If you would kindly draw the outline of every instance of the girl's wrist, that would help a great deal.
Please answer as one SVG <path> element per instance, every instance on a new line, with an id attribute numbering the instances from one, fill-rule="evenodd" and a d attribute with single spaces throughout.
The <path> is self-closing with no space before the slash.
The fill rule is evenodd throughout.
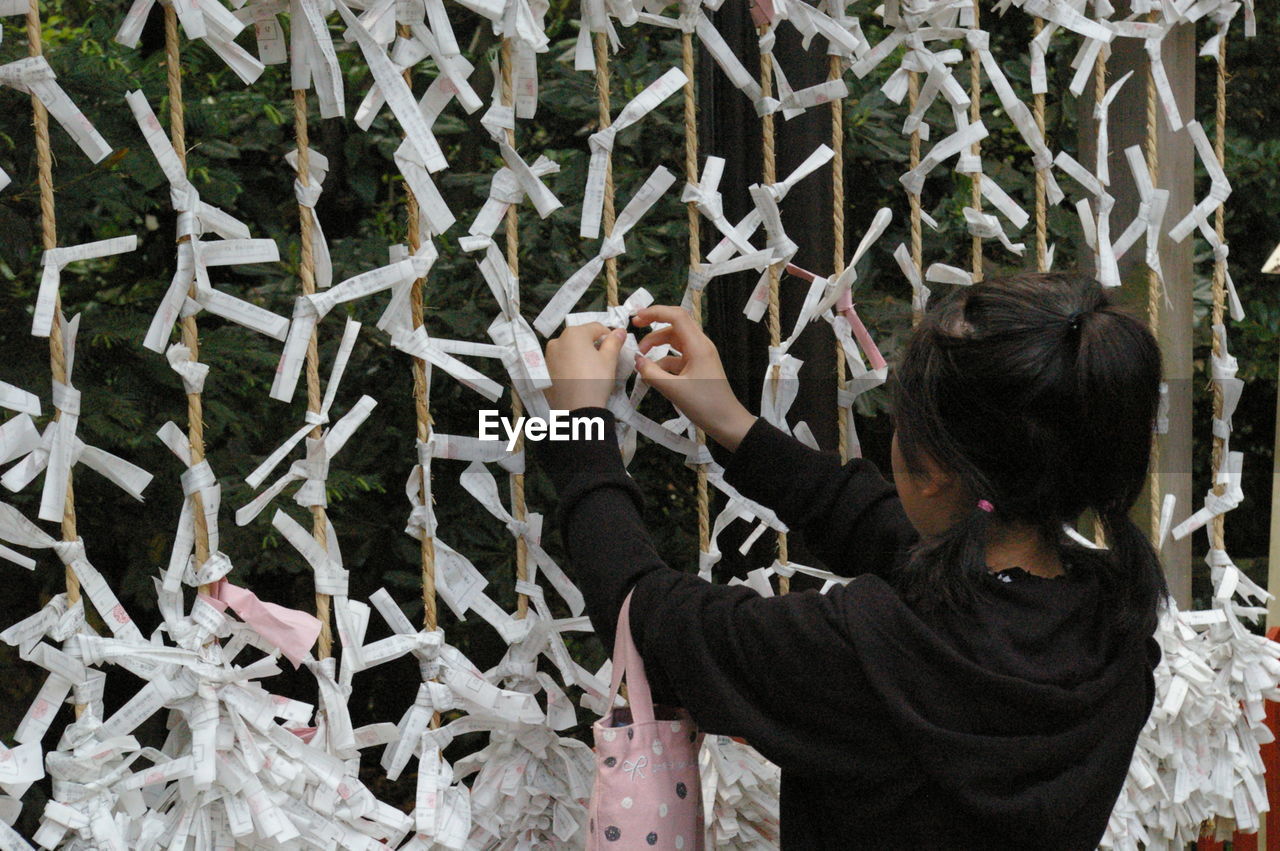
<path id="1" fill-rule="evenodd" d="M 737 449 L 742 440 L 755 423 L 758 417 L 740 405 L 729 415 L 717 420 L 713 427 L 706 429 L 707 433 L 718 443 L 731 452 Z"/>

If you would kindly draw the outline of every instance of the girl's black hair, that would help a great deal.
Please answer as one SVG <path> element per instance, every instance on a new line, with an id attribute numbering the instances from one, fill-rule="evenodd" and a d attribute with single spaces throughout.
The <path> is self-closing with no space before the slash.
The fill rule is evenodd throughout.
<path id="1" fill-rule="evenodd" d="M 1143 323 L 1119 307 L 1090 275 L 1078 272 L 1016 274 L 954 290 L 931 307 L 911 337 L 890 384 L 899 449 L 908 472 L 923 476 L 922 453 L 956 476 L 972 498 L 972 508 L 941 535 L 921 540 L 897 579 L 904 598 L 918 607 L 964 607 L 986 574 L 985 543 L 991 523 L 1028 524 L 1059 551 L 1069 577 L 1082 570 L 1095 572 L 1111 605 L 1114 624 L 1121 629 L 1153 629 L 1168 590 L 1156 551 L 1128 516 L 1142 490 L 1147 473 L 1162 374 L 1158 343 Z M 1063 523 L 1074 523 L 1089 508 L 1101 519 L 1109 549 L 1093 551 L 1074 542 L 1063 532 Z M 991 502 L 994 513 L 978 508 L 979 499 Z"/>

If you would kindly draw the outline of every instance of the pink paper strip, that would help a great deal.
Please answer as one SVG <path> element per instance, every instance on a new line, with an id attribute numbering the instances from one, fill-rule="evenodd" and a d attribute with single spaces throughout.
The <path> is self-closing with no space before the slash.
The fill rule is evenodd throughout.
<path id="1" fill-rule="evenodd" d="M 321 622 L 311 615 L 272 603 L 261 601 L 253 592 L 235 585 L 224 579 L 217 583 L 215 597 L 229 605 L 244 622 L 250 626 L 265 640 L 280 649 L 284 656 L 297 668 L 306 657 L 317 639 L 321 629 Z"/>
<path id="2" fill-rule="evenodd" d="M 837 302 L 836 308 L 843 315 L 850 326 L 851 330 L 861 349 L 868 359 L 872 370 L 878 370 L 886 367 L 886 362 L 868 331 L 854 309 L 850 292 L 847 290 L 842 293 Z"/>

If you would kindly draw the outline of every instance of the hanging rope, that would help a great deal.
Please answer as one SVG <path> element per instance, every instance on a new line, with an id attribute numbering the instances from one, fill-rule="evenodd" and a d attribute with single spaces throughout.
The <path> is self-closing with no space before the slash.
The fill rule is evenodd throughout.
<path id="1" fill-rule="evenodd" d="M 426 630 L 435 630 L 438 625 L 438 604 L 436 586 L 436 566 L 434 540 L 430 529 L 424 525 L 420 542 L 420 567 L 422 583 L 423 623 Z M 426 361 L 414 357 L 412 361 L 413 391 L 417 441 L 425 444 L 430 438 L 433 421 L 430 412 Z M 411 255 L 420 249 L 420 209 L 415 195 L 406 183 L 405 190 L 405 201 L 407 225 L 407 242 Z M 423 290 L 425 279 L 415 279 L 410 290 L 411 321 L 415 329 L 424 325 Z M 418 496 L 425 504 L 431 493 L 429 483 L 424 479 Z M 412 89 L 412 69 L 406 68 L 403 73 L 406 84 Z M 400 25 L 400 35 L 411 38 L 412 32 L 406 25 Z"/>
<path id="2" fill-rule="evenodd" d="M 1045 169 L 1037 168 L 1035 174 L 1035 211 L 1036 269 L 1040 272 L 1048 272 L 1047 227 L 1047 165 Z M 1046 103 L 1044 92 L 1033 92 L 1033 119 L 1042 139 L 1046 139 L 1046 119 L 1045 115 Z M 1043 30 L 1043 20 L 1036 16 L 1033 20 L 1033 38 L 1039 36 Z"/>
<path id="3" fill-rule="evenodd" d="M 1107 49 L 1105 44 L 1098 54 L 1094 69 L 1094 103 L 1096 109 L 1103 101 L 1106 94 L 1106 75 Z M 1100 547 L 1107 547 L 1105 531 L 1101 523 L 1100 518 L 1095 516 L 1094 531 L 1095 543 Z M 1095 270 L 1101 270 L 1101 240 L 1095 237 Z M 1096 212 L 1095 227 L 1095 233 L 1099 232 L 1096 226 L 1096 221 L 1100 220 L 1101 208 Z"/>
<path id="4" fill-rule="evenodd" d="M 612 125 L 611 111 L 609 58 L 607 35 L 597 31 L 593 36 L 596 88 L 598 107 L 599 130 L 603 130 Z M 606 153 L 602 221 L 602 236 L 607 239 L 612 233 L 615 222 L 615 189 L 613 180 L 612 151 Z M 618 269 L 616 256 L 605 259 L 606 298 L 607 306 L 618 306 Z"/>
<path id="5" fill-rule="evenodd" d="M 309 159 L 308 99 L 306 90 L 294 89 L 293 94 L 295 132 L 298 155 L 296 177 L 304 188 L 310 185 Z M 301 252 L 299 274 L 303 295 L 311 295 L 316 292 L 312 218 L 309 208 L 299 204 Z M 320 414 L 322 403 L 319 374 L 318 329 L 312 327 L 305 357 L 305 366 L 309 414 Z M 321 621 L 321 629 L 316 650 L 321 660 L 332 656 L 331 599 L 329 594 L 316 593 L 315 598 L 317 618 Z M 327 551 L 327 513 L 324 505 L 313 505 L 311 509 L 313 523 L 312 535 L 322 551 Z M 324 431 L 318 423 L 309 434 L 310 439 L 319 439 Z"/>
<path id="6" fill-rule="evenodd" d="M 423 524 L 420 542 L 420 568 L 422 583 L 423 623 L 425 630 L 432 631 L 438 629 L 438 606 L 436 584 L 436 567 L 434 541 L 429 525 Z M 427 364 L 423 359 L 412 358 L 413 392 L 417 441 L 424 444 L 430 439 L 432 422 L 429 407 L 429 390 L 427 382 Z M 405 192 L 407 243 L 411 254 L 416 254 L 421 245 L 420 234 L 420 209 L 415 195 L 406 183 Z M 416 329 L 424 324 L 423 307 L 423 287 L 426 281 L 420 277 L 411 284 L 410 297 L 411 322 Z M 426 478 L 430 469 L 424 469 L 418 497 L 424 506 L 431 497 L 429 482 Z M 439 711 L 433 711 L 429 724 L 432 729 L 440 727 L 441 719 Z M 407 67 L 403 73 L 404 80 L 412 92 L 412 69 Z M 407 25 L 399 25 L 399 34 L 403 37 L 411 37 L 412 31 Z"/>
<path id="7" fill-rule="evenodd" d="M 439 622 L 439 611 L 435 591 L 435 539 L 431 535 L 431 530 L 424 526 L 419 548 L 422 578 L 422 627 L 434 631 Z M 429 371 L 425 361 L 415 357 L 413 361 L 413 418 L 417 425 L 417 441 L 425 444 L 431 437 L 431 414 L 429 388 L 425 381 Z M 404 215 L 408 230 L 407 241 L 409 253 L 417 253 L 421 245 L 421 222 L 419 206 L 411 188 L 405 183 L 404 188 Z M 420 278 L 413 283 L 408 300 L 413 328 L 422 328 L 422 286 L 427 282 Z M 423 479 L 419 497 L 425 505 L 431 494 L 430 482 Z M 405 83 L 413 90 L 413 69 L 406 68 L 403 75 Z M 413 37 L 411 29 L 401 24 L 398 34 L 405 38 Z"/>
<path id="8" fill-rule="evenodd" d="M 42 251 L 49 252 L 57 247 L 56 211 L 52 169 L 53 162 L 47 109 L 33 91 L 32 96 L 34 134 L 36 143 Z M 51 376 L 55 384 L 67 384 L 67 373 L 62 325 L 63 319 L 60 292 L 55 290 L 53 314 L 49 337 Z M 72 475 L 72 468 L 68 467 L 66 491 L 60 528 L 63 542 L 70 542 L 78 539 Z M 29 55 L 34 57 L 43 56 L 42 28 L 38 0 L 30 0 L 26 21 Z M 68 605 L 73 606 L 81 600 L 80 583 L 70 565 L 65 565 L 64 572 Z M 77 718 L 83 713 L 85 705 L 77 703 L 74 710 Z M 62 415 L 62 409 L 55 408 L 54 417 L 56 422 Z"/>
<path id="9" fill-rule="evenodd" d="M 771 348 L 781 345 L 780 276 L 780 267 L 773 263 L 767 270 L 769 290 L 768 327 Z M 774 116 L 770 113 L 762 116 L 762 177 L 764 185 L 776 184 L 776 146 Z M 760 57 L 760 85 L 763 97 L 769 97 L 773 91 L 773 58 L 771 52 L 761 52 Z M 787 533 L 778 533 L 778 561 L 785 566 L 788 562 Z M 776 399 L 781 369 L 780 363 L 771 367 L 771 387 Z M 778 576 L 779 594 L 788 594 L 790 587 L 790 577 Z M 763 36 L 767 28 L 763 26 L 758 33 Z"/>
<path id="10" fill-rule="evenodd" d="M 505 227 L 506 258 L 511 276 L 518 281 L 519 265 L 518 205 L 510 204 L 506 210 Z M 503 105 L 514 107 L 514 99 L 512 73 L 512 43 L 509 37 L 504 37 L 500 55 L 501 97 Z M 518 523 L 524 523 L 527 513 L 524 474 L 512 473 L 511 477 L 512 515 Z M 516 538 L 516 580 L 521 583 L 528 581 L 527 557 L 527 545 L 522 535 Z M 521 619 L 526 617 L 529 604 L 527 595 L 518 593 L 516 618 Z M 523 405 L 513 386 L 512 399 L 512 413 L 514 419 L 523 416 Z M 524 439 L 522 430 L 517 436 L 514 451 L 519 454 L 524 448 Z M 507 144 L 515 149 L 515 129 L 507 129 L 506 134 Z M 606 228 L 612 228 L 612 208 L 607 208 Z M 514 294 L 515 310 L 519 309 L 519 291 Z"/>
<path id="11" fill-rule="evenodd" d="M 837 98 L 830 102 L 833 158 L 832 165 L 833 275 L 838 274 L 844 267 L 845 240 L 844 179 L 843 149 L 844 145 L 843 98 Z M 842 463 L 849 459 L 848 434 L 848 421 L 842 406 L 837 400 L 838 451 Z M 835 344 L 835 353 L 838 391 L 845 387 L 846 377 L 844 354 L 842 344 L 837 340 Z M 839 80 L 843 75 L 843 67 L 839 55 L 830 55 L 828 79 Z"/>
<path id="12" fill-rule="evenodd" d="M 977 124 L 980 120 L 981 88 L 981 61 L 979 51 L 975 48 L 970 50 L 970 124 Z M 971 267 L 972 279 L 975 284 L 983 280 L 983 238 L 975 234 L 971 236 Z M 979 213 L 982 209 L 982 199 L 981 192 L 982 172 L 976 171 L 971 175 L 970 204 Z M 973 31 L 980 31 L 980 8 L 978 0 L 974 0 L 972 8 L 973 20 L 972 25 Z M 976 161 L 980 156 L 981 143 L 976 141 L 971 145 L 970 152 Z"/>
<path id="13" fill-rule="evenodd" d="M 917 279 L 923 281 L 922 220 L 921 198 L 919 194 L 908 192 L 910 208 L 910 224 L 911 260 Z M 912 171 L 918 168 L 920 161 L 921 138 L 918 127 L 912 131 L 910 138 L 909 167 Z M 908 75 L 908 92 L 910 112 L 914 114 L 919 96 L 919 83 L 918 72 L 910 71 Z M 913 298 L 913 307 L 912 322 L 913 328 L 919 324 L 923 315 L 923 306 L 916 303 L 917 299 Z"/>
<path id="14" fill-rule="evenodd" d="M 699 146 L 696 104 L 695 59 L 693 33 L 685 31 L 682 35 L 682 67 L 686 80 L 683 91 L 685 158 L 685 176 L 688 183 L 692 184 L 698 181 L 698 150 Z M 698 528 L 699 552 L 704 553 L 710 552 L 710 504 L 706 463 L 696 465 L 696 505 Z M 700 217 L 695 200 L 686 204 L 689 233 L 689 266 L 692 271 L 699 271 L 702 263 L 701 250 Z M 700 326 L 703 322 L 701 289 L 691 292 L 691 315 Z M 606 234 L 612 226 L 612 198 L 606 189 Z M 705 445 L 705 433 L 698 427 L 695 432 L 696 440 L 700 446 Z"/>
<path id="15" fill-rule="evenodd" d="M 1225 31 L 1219 41 L 1215 104 L 1215 130 L 1214 151 L 1219 167 L 1225 167 L 1226 81 L 1226 58 L 1227 36 Z M 1224 318 L 1226 263 L 1225 254 L 1218 253 L 1215 258 L 1212 282 L 1212 326 L 1222 325 Z M 1211 469 L 1215 479 L 1213 490 L 1215 495 L 1224 495 L 1227 485 L 1217 481 L 1217 471 L 1222 467 L 1225 438 L 1214 431 Z M 1225 550 L 1225 514 L 1217 514 L 1212 521 L 1211 537 L 1213 550 Z M 1224 407 L 1223 386 L 1221 381 L 1213 381 L 1213 414 L 1215 422 L 1221 420 Z M 1220 201 L 1215 211 L 1215 231 L 1220 245 L 1225 243 L 1225 205 Z M 1224 356 L 1218 334 L 1212 334 L 1212 353 L 1215 358 Z"/>
<path id="16" fill-rule="evenodd" d="M 1094 95 L 1093 100 L 1095 109 L 1099 108 L 1106 96 L 1106 78 L 1107 48 L 1105 44 L 1099 51 L 1094 66 Z M 1101 247 L 1100 240 L 1095 239 L 1095 270 L 1101 270 Z M 1097 231 L 1097 224 L 1101 216 L 1101 208 L 1095 211 L 1095 234 Z M 1097 127 L 1102 119 L 1100 114 L 1095 124 L 1095 140 Z"/>
<path id="17" fill-rule="evenodd" d="M 164 10 L 166 74 L 169 106 L 170 136 L 180 164 L 185 172 L 187 167 L 185 136 L 185 116 L 183 96 L 180 47 L 177 15 L 172 5 L 166 4 Z M 187 393 L 188 429 L 192 467 L 205 461 L 205 452 L 202 395 L 198 393 Z M 209 557 L 209 536 L 202 496 L 195 490 L 191 495 L 194 530 L 194 570 L 198 572 Z M 197 362 L 199 358 L 199 337 L 196 319 L 194 315 L 181 318 L 181 343 L 190 351 L 190 361 Z M 212 593 L 212 585 L 200 585 L 200 593 Z M 194 281 L 188 294 L 193 300 L 196 294 Z M 179 236 L 178 243 L 189 240 L 190 236 Z"/>
<path id="18" fill-rule="evenodd" d="M 1156 188 L 1159 184 L 1159 155 L 1157 113 L 1158 93 L 1156 88 L 1152 64 L 1148 62 L 1146 73 L 1146 112 L 1145 153 L 1151 185 Z M 1149 470 L 1150 532 L 1153 542 L 1158 544 L 1162 494 L 1160 479 L 1161 439 L 1159 432 L 1153 432 Z M 1148 322 L 1151 333 L 1158 339 L 1160 330 L 1160 304 L 1161 282 L 1154 268 L 1149 267 L 1147 273 L 1148 301 L 1147 306 Z M 1151 13 L 1150 18 L 1154 23 L 1156 13 Z"/>
<path id="19" fill-rule="evenodd" d="M 1225 167 L 1226 77 L 1226 59 L 1227 33 L 1223 32 L 1219 43 L 1215 98 L 1215 130 L 1214 149 L 1215 157 L 1220 168 Z M 1222 325 L 1224 320 L 1226 265 L 1225 255 L 1216 254 L 1212 280 L 1212 326 Z M 1217 481 L 1217 472 L 1222 467 L 1226 438 L 1215 431 L 1212 444 L 1211 473 L 1214 479 L 1212 490 L 1216 496 L 1224 495 L 1228 484 Z M 1225 514 L 1216 514 L 1211 521 L 1211 549 L 1225 552 Z M 1221 421 L 1224 409 L 1223 383 L 1216 380 L 1212 382 L 1213 417 L 1215 422 Z M 1220 201 L 1215 211 L 1215 232 L 1220 245 L 1224 245 L 1225 221 L 1225 205 Z M 1216 834 L 1216 818 L 1210 817 L 1201 826 L 1200 837 L 1210 838 Z M 1216 358 L 1224 355 L 1218 333 L 1212 336 L 1212 355 Z"/>

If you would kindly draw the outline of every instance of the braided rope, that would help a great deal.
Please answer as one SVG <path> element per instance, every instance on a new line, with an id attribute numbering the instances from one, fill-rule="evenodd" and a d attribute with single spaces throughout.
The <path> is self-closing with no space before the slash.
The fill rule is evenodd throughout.
<path id="1" fill-rule="evenodd" d="M 603 130 L 612 125 L 611 111 L 609 54 L 607 36 L 602 32 L 595 32 L 593 38 L 599 129 Z M 613 175 L 613 158 L 611 151 L 606 154 L 603 196 L 602 225 L 602 236 L 607 239 L 612 233 L 615 225 L 615 191 Z M 606 302 L 609 307 L 618 306 L 618 266 L 616 257 L 606 258 L 604 265 L 606 284 Z"/>
<path id="2" fill-rule="evenodd" d="M 780 271 L 779 264 L 771 264 L 767 270 L 769 290 L 768 317 L 768 328 L 771 348 L 781 344 Z M 770 113 L 762 116 L 762 179 L 765 184 L 776 184 L 776 144 L 774 115 Z M 773 58 L 771 53 L 763 51 L 760 55 L 760 85 L 763 97 L 769 97 L 773 90 Z M 788 563 L 787 533 L 779 533 L 777 537 L 779 561 L 784 565 Z M 776 399 L 780 377 L 780 365 L 773 365 L 770 375 L 772 391 Z M 778 576 L 779 594 L 787 594 L 790 589 L 790 577 Z M 760 34 L 764 34 L 765 29 L 761 27 Z"/>
<path id="3" fill-rule="evenodd" d="M 172 143 L 184 172 L 187 167 L 185 133 L 185 110 L 183 96 L 180 46 L 177 15 L 172 5 L 164 5 L 166 79 L 168 90 L 170 135 Z M 187 393 L 188 433 L 192 466 L 199 464 L 205 460 L 204 430 L 202 397 L 200 393 Z M 209 558 L 209 535 L 201 493 L 197 491 L 191 494 L 194 529 L 194 568 L 197 572 Z M 199 360 L 199 335 L 195 315 L 181 318 L 181 337 L 183 345 L 189 349 L 191 362 Z M 202 585 L 199 592 L 208 594 L 212 592 L 212 585 Z M 195 293 L 194 281 L 188 295 L 194 299 Z M 177 242 L 189 241 L 189 236 L 180 236 Z"/>
<path id="4" fill-rule="evenodd" d="M 1107 60 L 1106 47 L 1104 46 L 1098 53 L 1094 67 L 1094 87 L 1093 100 L 1095 109 L 1099 109 L 1106 95 L 1106 72 Z M 1101 249 L 1100 240 L 1095 239 L 1095 270 L 1101 270 Z M 1099 204 L 1099 209 L 1095 210 L 1095 233 L 1096 231 L 1096 223 L 1100 220 L 1101 210 Z M 1101 114 L 1094 125 L 1102 120 Z M 1102 152 L 1104 156 L 1108 153 Z"/>
<path id="5" fill-rule="evenodd" d="M 1036 169 L 1035 178 L 1034 214 L 1035 224 L 1036 263 L 1037 272 L 1048 272 L 1047 227 L 1047 168 Z M 1033 119 L 1042 139 L 1046 139 L 1046 101 L 1044 92 L 1033 93 Z M 1040 35 L 1044 26 L 1042 18 L 1036 17 L 1033 20 L 1033 38 Z"/>
<path id="6" fill-rule="evenodd" d="M 923 280 L 922 222 L 921 198 L 919 194 L 907 192 L 910 208 L 910 225 L 911 261 L 918 278 Z M 918 127 L 912 131 L 910 138 L 909 168 L 914 171 L 920 164 L 921 137 Z M 910 71 L 908 75 L 909 110 L 914 114 L 919 96 L 919 81 L 918 72 Z M 923 312 L 922 307 L 915 304 L 917 300 L 913 298 L 913 307 L 912 324 L 915 328 L 921 321 Z"/>
<path id="7" fill-rule="evenodd" d="M 505 221 L 505 242 L 507 264 L 512 278 L 518 280 L 519 258 L 518 205 L 512 203 L 507 209 Z M 504 106 L 514 106 L 514 98 L 512 74 L 512 43 L 509 37 L 504 37 L 500 53 L 501 99 Z M 512 473 L 511 478 L 512 515 L 517 522 L 523 522 L 527 514 L 524 475 Z M 528 580 L 528 559 L 527 544 L 523 536 L 516 536 L 516 580 L 523 583 Z M 528 613 L 529 601 L 527 595 L 518 593 L 516 619 L 524 619 Z M 512 400 L 512 413 L 514 419 L 523 415 L 523 404 L 513 385 Z M 517 454 L 524 449 L 524 439 L 522 430 L 517 436 L 514 450 Z M 515 149 L 515 129 L 507 129 L 506 134 L 507 144 Z M 518 286 L 515 295 L 515 308 L 519 309 Z"/>
<path id="8" fill-rule="evenodd" d="M 979 51 L 975 48 L 970 50 L 970 123 L 975 124 L 980 121 L 981 87 L 981 63 Z M 971 269 L 973 281 L 977 283 L 983 279 L 983 238 L 977 235 L 971 235 Z M 970 186 L 970 205 L 980 213 L 982 209 L 982 198 L 981 193 L 982 175 L 981 171 L 974 171 L 971 177 Z M 976 31 L 980 31 L 980 6 L 978 0 L 974 0 L 972 7 L 973 19 L 972 27 Z M 975 158 L 980 156 L 981 144 L 978 140 L 971 145 L 970 152 Z"/>
<path id="9" fill-rule="evenodd" d="M 1225 31 L 1219 41 L 1215 99 L 1215 128 L 1214 153 L 1220 167 L 1225 166 L 1226 82 L 1226 57 L 1227 39 Z M 1212 325 L 1222 325 L 1224 320 L 1226 263 L 1225 257 L 1215 257 L 1212 281 Z M 1215 495 L 1225 494 L 1226 484 L 1215 481 L 1222 464 L 1226 439 L 1215 433 L 1213 438 L 1211 471 L 1215 478 L 1213 489 Z M 1225 515 L 1219 514 L 1213 517 L 1211 531 L 1212 547 L 1217 550 L 1225 550 Z M 1213 414 L 1215 421 L 1222 418 L 1224 403 L 1222 383 L 1215 380 L 1212 384 Z M 1223 242 L 1225 227 L 1225 205 L 1220 201 L 1215 211 L 1215 230 L 1219 243 Z M 1212 336 L 1212 354 L 1217 358 L 1224 354 L 1217 334 Z"/>
<path id="10" fill-rule="evenodd" d="M 306 90 L 294 89 L 293 95 L 295 130 L 298 155 L 296 174 L 299 181 L 304 187 L 310 185 L 309 154 L 308 104 Z M 303 295 L 311 295 L 316 293 L 313 226 L 309 209 L 299 203 L 300 240 L 301 244 L 299 276 Z M 305 362 L 309 413 L 319 414 L 322 402 L 319 374 L 318 332 L 313 326 L 308 343 Z M 315 597 L 317 618 L 322 621 L 317 650 L 320 660 L 332 656 L 331 595 L 317 593 Z M 327 513 L 324 505 L 311 506 L 313 524 L 312 531 L 313 537 L 322 550 L 327 550 Z M 308 436 L 318 440 L 322 435 L 322 428 L 318 423 Z"/>
<path id="11" fill-rule="evenodd" d="M 52 175 L 52 153 L 47 109 L 33 91 L 32 100 L 34 133 L 36 142 L 42 251 L 50 251 L 57 247 L 55 192 Z M 54 291 L 54 320 L 51 324 L 49 337 L 51 376 L 54 382 L 67 384 L 67 373 L 62 325 L 63 318 L 60 292 Z M 67 483 L 60 528 L 62 540 L 68 542 L 78 540 L 72 468 L 68 467 Z M 43 55 L 42 29 L 38 0 L 30 0 L 26 21 L 29 55 L 35 57 Z M 63 568 L 68 604 L 73 606 L 81 600 L 80 581 L 69 564 Z M 77 719 L 84 713 L 85 705 L 77 703 L 74 708 Z M 54 421 L 61 420 L 62 410 L 55 408 Z"/>
<path id="12" fill-rule="evenodd" d="M 48 111 L 33 92 L 32 99 L 34 132 L 36 141 L 42 250 L 49 251 L 57 247 L 55 194 L 52 176 L 52 157 Z M 53 381 L 64 384 L 67 380 L 60 293 L 55 292 L 54 321 L 49 329 L 51 372 Z M 42 31 L 38 0 L 31 0 L 26 21 L 30 57 L 43 56 Z M 69 469 L 67 490 L 61 525 L 63 541 L 74 541 L 78 536 L 72 482 L 72 474 Z M 80 599 L 80 583 L 68 565 L 65 569 L 68 602 L 73 605 Z M 55 409 L 55 421 L 61 418 L 62 411 Z"/>
<path id="13" fill-rule="evenodd" d="M 436 581 L 436 557 L 433 537 L 429 528 L 424 525 L 420 541 L 420 570 L 422 582 L 423 622 L 425 630 L 434 631 L 438 626 L 438 605 Z M 426 361 L 412 358 L 413 392 L 417 441 L 423 443 L 430 439 L 433 421 L 430 416 Z M 416 197 L 406 183 L 405 194 L 407 241 L 410 252 L 416 254 L 420 246 L 420 209 Z M 423 309 L 423 287 L 426 280 L 419 278 L 414 280 L 410 290 L 410 310 L 413 327 L 420 327 L 424 324 Z M 424 469 L 418 497 L 425 505 L 431 494 L 428 479 L 429 469 Z M 429 724 L 432 729 L 440 727 L 441 719 L 439 711 L 433 711 Z M 406 83 L 412 91 L 412 69 L 406 68 L 402 74 Z M 401 24 L 398 28 L 402 37 L 412 33 L 407 26 Z"/>
<path id="14" fill-rule="evenodd" d="M 833 157 L 832 166 L 833 264 L 833 275 L 838 275 L 844 267 L 845 261 L 844 159 L 843 155 L 844 141 L 843 98 L 832 99 L 830 106 Z M 849 459 L 848 419 L 842 406 L 837 399 L 838 452 L 842 463 Z M 845 386 L 846 374 L 843 348 L 838 339 L 835 344 L 837 383 L 838 390 Z M 829 59 L 829 79 L 838 80 L 843 77 L 843 66 L 839 56 L 833 54 Z"/>
<path id="15" fill-rule="evenodd" d="M 682 69 L 686 78 L 683 94 L 683 113 L 685 152 L 685 174 L 687 183 L 696 183 L 698 179 L 698 152 L 699 144 L 696 105 L 695 56 L 692 32 L 682 32 Z M 696 467 L 696 507 L 698 530 L 699 553 L 710 552 L 710 502 L 706 463 L 699 463 Z M 696 272 L 702 266 L 701 248 L 700 215 L 694 200 L 686 204 L 689 233 L 689 267 Z M 691 315 L 700 326 L 703 322 L 702 303 L 702 291 L 696 290 L 691 293 Z M 705 445 L 705 434 L 700 427 L 694 431 L 699 446 Z"/>
<path id="16" fill-rule="evenodd" d="M 1106 69 L 1107 59 L 1105 46 L 1098 54 L 1094 69 L 1094 100 L 1095 108 L 1100 106 L 1105 97 L 1106 91 Z M 1094 535 L 1095 543 L 1100 547 L 1106 547 L 1106 538 L 1105 531 L 1099 517 L 1095 519 Z M 1095 270 L 1101 270 L 1101 240 L 1095 237 Z M 1100 221 L 1101 211 L 1100 207 L 1095 214 Z M 1108 152 L 1101 152 L 1104 156 Z"/>
<path id="17" fill-rule="evenodd" d="M 430 529 L 424 527 L 420 543 L 420 568 L 422 583 L 423 623 L 426 630 L 435 630 L 438 625 L 438 604 L 436 584 L 436 557 L 433 537 Z M 414 357 L 412 361 L 413 391 L 417 441 L 424 443 L 430 439 L 433 421 L 430 412 L 426 361 Z M 420 247 L 420 208 L 414 194 L 406 183 L 405 198 L 407 229 L 407 243 L 411 253 L 416 253 Z M 420 278 L 413 282 L 410 292 L 411 319 L 414 329 L 424 324 L 423 288 L 426 280 Z M 429 483 L 424 479 L 418 496 L 425 503 L 430 497 Z M 412 90 L 412 69 L 406 68 L 402 74 L 406 82 Z M 439 724 L 439 713 L 433 713 L 433 727 Z M 410 31 L 402 25 L 404 35 Z"/>

